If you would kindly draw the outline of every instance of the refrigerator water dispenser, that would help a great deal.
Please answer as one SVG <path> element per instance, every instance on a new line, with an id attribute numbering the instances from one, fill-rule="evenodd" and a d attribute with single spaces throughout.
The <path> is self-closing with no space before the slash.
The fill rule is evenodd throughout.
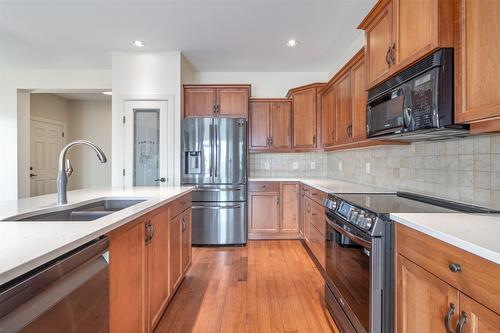
<path id="1" fill-rule="evenodd" d="M 201 151 L 188 151 L 184 153 L 186 154 L 185 159 L 186 167 L 185 165 L 186 174 L 197 174 L 201 173 Z"/>

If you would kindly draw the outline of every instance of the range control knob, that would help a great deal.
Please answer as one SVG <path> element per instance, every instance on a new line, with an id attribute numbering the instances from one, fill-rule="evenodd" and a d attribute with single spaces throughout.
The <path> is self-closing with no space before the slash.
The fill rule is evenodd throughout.
<path id="1" fill-rule="evenodd" d="M 354 210 L 354 212 L 353 210 L 350 216 L 350 222 L 354 223 L 358 220 L 357 219 L 359 213 L 358 212 Z"/>
<path id="2" fill-rule="evenodd" d="M 355 224 L 359 226 L 363 226 L 365 218 L 365 216 L 363 212 L 361 212 L 358 216 L 356 221 Z"/>
<path id="3" fill-rule="evenodd" d="M 365 220 L 364 226 L 366 229 L 370 229 L 373 223 L 373 219 L 371 217 L 367 217 Z"/>

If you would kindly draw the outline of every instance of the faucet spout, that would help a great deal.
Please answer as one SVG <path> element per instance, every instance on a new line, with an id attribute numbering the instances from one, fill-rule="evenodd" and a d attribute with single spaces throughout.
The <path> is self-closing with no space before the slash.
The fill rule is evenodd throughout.
<path id="1" fill-rule="evenodd" d="M 86 140 L 76 140 L 66 145 L 61 151 L 59 155 L 58 166 L 58 171 L 56 183 L 57 187 L 57 200 L 58 205 L 62 205 L 67 203 L 67 185 L 69 176 L 71 176 L 73 169 L 69 160 L 70 159 L 66 159 L 66 155 L 70 148 L 77 145 L 84 145 L 88 146 L 94 150 L 97 154 L 98 159 L 102 163 L 107 163 L 107 158 L 104 152 L 97 146 L 91 142 Z"/>

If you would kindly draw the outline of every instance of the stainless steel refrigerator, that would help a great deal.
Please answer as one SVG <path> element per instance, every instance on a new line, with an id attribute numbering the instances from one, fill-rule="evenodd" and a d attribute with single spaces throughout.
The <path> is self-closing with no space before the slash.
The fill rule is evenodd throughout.
<path id="1" fill-rule="evenodd" d="M 246 118 L 217 118 L 187 118 L 182 120 L 182 171 L 181 180 L 183 185 L 195 185 L 196 189 L 193 194 L 192 241 L 193 245 L 239 245 L 247 243 L 247 143 Z"/>

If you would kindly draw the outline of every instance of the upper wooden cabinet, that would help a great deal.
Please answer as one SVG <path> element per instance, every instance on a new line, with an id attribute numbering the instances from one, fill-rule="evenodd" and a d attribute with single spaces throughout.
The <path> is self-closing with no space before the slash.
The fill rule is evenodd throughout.
<path id="1" fill-rule="evenodd" d="M 252 152 L 267 151 L 289 151 L 291 148 L 291 101 L 287 99 L 252 99 L 249 104 L 249 150 Z"/>
<path id="2" fill-rule="evenodd" d="M 498 81 L 500 74 L 500 64 L 497 59 L 500 54 L 500 1 L 480 0 L 455 0 L 456 15 L 455 26 L 455 55 L 454 59 L 455 65 L 455 121 L 460 122 L 466 122 L 482 121 L 500 116 L 500 85 Z M 487 131 L 500 130 L 500 124 L 497 120 L 496 128 L 487 128 Z M 471 124 L 472 131 L 476 124 Z"/>
<path id="3" fill-rule="evenodd" d="M 366 69 L 364 57 L 360 54 L 359 58 L 353 64 L 351 68 L 351 89 L 353 114 L 352 112 L 353 119 L 351 132 L 353 141 L 361 141 L 366 139 L 366 113 L 367 93 L 365 88 L 366 86 Z"/>
<path id="4" fill-rule="evenodd" d="M 410 0 L 380 0 L 363 21 L 358 28 L 365 30 L 365 45 L 368 88 L 376 85 L 437 48 L 453 46 L 453 11 L 454 7 L 453 0 L 424 0 L 420 1 Z"/>
<path id="5" fill-rule="evenodd" d="M 228 117 L 247 117 L 248 111 L 248 101 L 250 94 L 250 85 L 184 85 L 184 117 L 211 117 L 215 116 Z"/>
<path id="6" fill-rule="evenodd" d="M 292 99 L 292 117 L 293 121 L 292 130 L 292 146 L 295 151 L 303 151 L 316 150 L 318 147 L 318 134 L 320 134 L 321 128 L 320 123 L 318 118 L 321 117 L 318 100 L 318 96 L 319 90 L 325 85 L 322 83 L 316 83 L 292 89 L 291 89 L 286 96 Z"/>
<path id="7" fill-rule="evenodd" d="M 321 143 L 322 147 L 332 146 L 335 142 L 335 123 L 336 109 L 335 86 L 330 84 L 320 95 L 321 105 Z"/>
<path id="8" fill-rule="evenodd" d="M 336 110 L 335 133 L 335 144 L 344 144 L 352 141 L 352 130 L 353 120 L 351 86 L 351 75 L 350 71 L 348 71 L 339 78 L 334 85 L 336 92 Z"/>

